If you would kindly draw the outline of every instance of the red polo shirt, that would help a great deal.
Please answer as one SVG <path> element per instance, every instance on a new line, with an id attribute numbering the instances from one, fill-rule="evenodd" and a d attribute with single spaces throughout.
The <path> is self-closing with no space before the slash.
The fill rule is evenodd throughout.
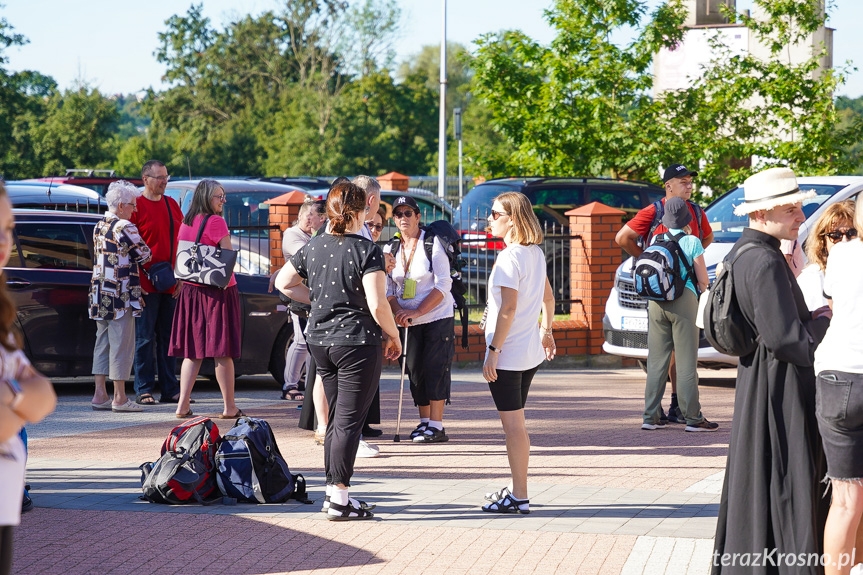
<path id="1" fill-rule="evenodd" d="M 176 258 L 177 238 L 183 218 L 180 208 L 175 200 L 166 196 L 158 201 L 152 201 L 142 195 L 137 198 L 137 210 L 129 220 L 136 225 L 143 240 L 152 252 L 151 263 L 144 268 L 149 269 L 150 265 L 159 262 L 170 261 L 173 266 Z M 146 275 L 141 274 L 140 280 L 142 289 L 151 294 L 156 291 Z M 173 253 L 171 253 L 170 220 L 169 220 L 168 206 L 173 217 L 174 223 Z M 173 289 L 164 293 L 173 293 Z"/>
<path id="2" fill-rule="evenodd" d="M 651 239 L 646 237 L 650 230 L 656 211 L 655 206 L 651 204 L 638 212 L 626 225 L 635 231 L 641 237 L 647 241 Z M 691 201 L 687 201 L 687 205 L 692 216 L 692 220 L 689 224 L 692 230 L 692 234 L 702 240 L 707 236 L 711 234 L 712 230 L 708 219 L 703 209 L 701 211 L 701 222 L 697 221 L 695 209 Z M 654 236 L 667 231 L 666 227 L 661 222 L 654 231 Z M 662 198 L 663 206 L 666 198 Z"/>

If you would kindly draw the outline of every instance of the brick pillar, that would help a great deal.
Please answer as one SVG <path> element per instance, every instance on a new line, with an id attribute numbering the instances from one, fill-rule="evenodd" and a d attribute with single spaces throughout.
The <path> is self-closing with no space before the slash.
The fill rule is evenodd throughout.
<path id="1" fill-rule="evenodd" d="M 376 178 L 380 185 L 382 190 L 407 191 L 408 189 L 408 176 L 395 172 L 391 172 Z"/>
<path id="2" fill-rule="evenodd" d="M 570 232 L 572 236 L 570 250 L 571 272 L 571 298 L 581 301 L 571 304 L 571 316 L 573 320 L 582 321 L 586 324 L 588 331 L 587 353 L 591 355 L 602 354 L 601 347 L 604 341 L 602 327 L 605 304 L 613 285 L 620 249 L 613 240 L 621 226 L 623 211 L 606 206 L 598 202 L 595 202 L 564 213 L 570 218 Z"/>
<path id="3" fill-rule="evenodd" d="M 282 235 L 285 229 L 294 224 L 298 217 L 300 207 L 308 197 L 305 193 L 295 190 L 264 202 L 269 205 L 269 221 L 270 225 L 278 224 L 278 229 L 272 227 L 269 232 L 270 262 L 270 274 L 282 267 L 285 262 L 282 250 Z"/>

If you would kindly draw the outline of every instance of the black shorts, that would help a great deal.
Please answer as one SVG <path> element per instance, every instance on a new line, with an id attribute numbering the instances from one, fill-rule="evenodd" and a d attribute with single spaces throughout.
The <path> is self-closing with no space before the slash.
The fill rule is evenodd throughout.
<path id="1" fill-rule="evenodd" d="M 406 354 L 406 371 L 410 378 L 410 387 L 415 406 L 428 406 L 430 401 L 449 400 L 451 387 L 451 367 L 455 351 L 454 317 L 450 317 L 424 324 L 409 327 Z M 404 328 L 399 328 L 401 340 L 404 345 Z"/>
<path id="2" fill-rule="evenodd" d="M 524 409 L 530 386 L 539 366 L 523 371 L 513 371 L 497 369 L 497 381 L 488 383 L 497 411 L 513 411 Z"/>
<path id="3" fill-rule="evenodd" d="M 863 480 L 863 374 L 824 370 L 820 372 L 816 380 L 816 415 L 827 462 L 827 478 L 840 480 Z"/>

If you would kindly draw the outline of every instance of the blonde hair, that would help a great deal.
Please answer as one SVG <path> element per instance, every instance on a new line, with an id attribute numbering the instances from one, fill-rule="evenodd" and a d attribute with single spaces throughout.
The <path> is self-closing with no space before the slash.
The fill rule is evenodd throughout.
<path id="1" fill-rule="evenodd" d="M 528 199 L 523 193 L 513 191 L 503 193 L 495 198 L 502 206 L 511 219 L 513 226 L 510 231 L 510 243 L 524 245 L 542 244 L 543 240 L 543 233 L 538 220 Z"/>
<path id="2" fill-rule="evenodd" d="M 844 200 L 830 205 L 817 220 L 808 235 L 804 243 L 804 251 L 809 262 L 817 264 L 822 271 L 826 269 L 827 255 L 826 244 L 828 240 L 825 235 L 844 222 L 848 222 L 851 226 L 856 228 L 859 236 L 861 228 L 861 208 L 858 203 L 856 218 L 854 200 Z"/>

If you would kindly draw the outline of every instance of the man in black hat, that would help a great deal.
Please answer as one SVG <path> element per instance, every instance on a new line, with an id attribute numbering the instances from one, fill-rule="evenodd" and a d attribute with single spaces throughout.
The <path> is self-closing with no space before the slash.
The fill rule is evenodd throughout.
<path id="1" fill-rule="evenodd" d="M 666 232 L 667 228 L 662 224 L 665 202 L 672 197 L 678 197 L 686 202 L 692 217 L 690 224 L 692 234 L 701 240 L 702 247 L 706 248 L 713 240 L 713 233 L 706 215 L 701 207 L 690 201 L 693 188 L 693 177 L 698 175 L 696 171 L 688 169 L 681 164 L 674 163 L 664 171 L 663 179 L 666 195 L 662 200 L 655 202 L 639 211 L 634 218 L 625 224 L 616 235 L 615 242 L 636 259 L 650 243 L 655 235 Z M 672 356 L 669 371 L 672 388 L 672 398 L 667 421 L 681 424 L 686 423 L 677 401 L 677 378 L 674 354 Z"/>

